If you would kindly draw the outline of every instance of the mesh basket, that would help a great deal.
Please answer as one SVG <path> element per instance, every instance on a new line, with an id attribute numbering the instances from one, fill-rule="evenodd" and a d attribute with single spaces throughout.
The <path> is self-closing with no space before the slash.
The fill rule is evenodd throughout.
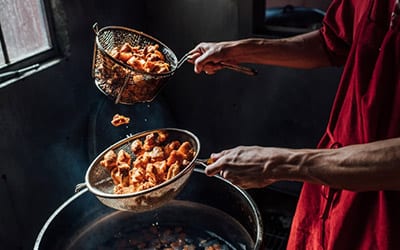
<path id="1" fill-rule="evenodd" d="M 186 184 L 188 179 L 193 171 L 196 163 L 196 159 L 200 150 L 200 143 L 198 138 L 192 133 L 185 130 L 174 128 L 161 128 L 163 129 L 150 130 L 141 132 L 119 141 L 109 147 L 96 157 L 96 158 L 90 165 L 86 173 L 85 180 L 86 185 L 91 192 L 105 205 L 118 210 L 137 212 L 141 212 L 156 209 L 172 199 L 179 193 Z M 191 162 L 174 177 L 151 188 L 133 193 L 115 194 L 113 190 L 115 185 L 110 177 L 110 171 L 106 170 L 100 163 L 103 159 L 105 154 L 110 150 L 117 152 L 122 149 L 126 152 L 131 152 L 131 143 L 138 139 L 143 141 L 148 134 L 157 133 L 162 130 L 168 134 L 167 143 L 175 140 L 180 141 L 189 141 L 193 147 L 195 153 L 194 158 Z M 131 155 L 132 159 L 136 159 L 134 155 Z"/>
<path id="2" fill-rule="evenodd" d="M 94 24 L 93 28 L 95 32 L 96 36 L 94 47 L 92 70 L 92 76 L 98 89 L 117 103 L 126 104 L 133 104 L 139 102 L 151 102 L 157 95 L 166 82 L 173 74 L 177 68 L 178 62 L 176 55 L 164 44 L 158 40 L 142 32 L 127 28 L 118 26 L 107 26 L 99 30 L 97 24 Z M 112 57 L 110 53 L 113 49 L 121 46 L 127 42 L 132 46 L 144 47 L 148 45 L 159 44 L 159 50 L 164 56 L 166 61 L 170 66 L 170 71 L 160 74 L 156 74 L 140 71 L 123 62 Z"/>

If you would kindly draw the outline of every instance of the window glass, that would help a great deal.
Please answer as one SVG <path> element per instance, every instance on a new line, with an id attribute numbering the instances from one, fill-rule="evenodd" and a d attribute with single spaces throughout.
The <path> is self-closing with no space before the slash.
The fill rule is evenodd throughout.
<path id="1" fill-rule="evenodd" d="M 0 68 L 5 65 L 5 62 L 3 53 L 1 48 L 1 44 L 0 47 Z"/>
<path id="2" fill-rule="evenodd" d="M 47 28 L 47 23 L 43 4 L 41 0 L 0 0 L 0 21 L 2 33 L 10 63 L 13 63 L 28 57 L 47 50 L 51 48 L 51 43 Z M 5 53 L 0 52 L 0 66 Z"/>

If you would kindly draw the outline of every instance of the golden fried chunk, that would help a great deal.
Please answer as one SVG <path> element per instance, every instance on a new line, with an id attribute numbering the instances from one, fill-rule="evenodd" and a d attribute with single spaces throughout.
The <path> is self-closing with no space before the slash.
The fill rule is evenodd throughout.
<path id="1" fill-rule="evenodd" d="M 129 165 L 131 164 L 131 158 L 130 154 L 129 154 L 125 151 L 121 149 L 118 153 L 117 158 L 117 165 L 119 165 L 125 163 Z"/>
<path id="2" fill-rule="evenodd" d="M 167 175 L 166 175 L 168 168 L 166 161 L 167 160 L 163 160 L 163 161 L 154 162 L 153 165 L 155 169 L 157 176 L 158 179 L 163 181 L 166 180 Z"/>
<path id="3" fill-rule="evenodd" d="M 167 176 L 167 180 L 171 179 L 172 178 L 177 175 L 180 171 L 180 164 L 177 162 L 176 162 L 170 166 L 168 170 Z"/>
<path id="4" fill-rule="evenodd" d="M 121 47 L 119 51 L 122 52 L 132 52 L 134 49 L 130 44 L 126 42 L 127 43 L 124 43 Z"/>
<path id="5" fill-rule="evenodd" d="M 145 176 L 147 180 L 147 182 L 151 183 L 153 185 L 157 185 L 158 183 L 156 175 L 156 170 L 153 164 L 149 163 L 146 167 L 146 172 Z"/>
<path id="6" fill-rule="evenodd" d="M 159 50 L 159 44 L 151 45 L 147 45 L 142 48 L 138 47 L 139 46 L 133 47 L 129 43 L 125 43 L 119 48 L 115 48 L 111 50 L 110 55 L 115 58 L 120 60 L 137 70 L 152 73 L 159 73 L 168 72 L 170 67 L 169 63 L 165 62 L 165 57 Z"/>
<path id="7" fill-rule="evenodd" d="M 123 187 L 129 186 L 129 175 L 130 167 L 128 164 L 124 163 L 120 164 L 122 165 L 119 165 L 111 171 L 111 176 L 115 185 L 120 185 L 125 186 Z"/>
<path id="8" fill-rule="evenodd" d="M 168 133 L 165 131 L 158 131 L 158 139 L 157 137 L 158 143 L 162 143 L 165 142 L 168 136 Z"/>
<path id="9" fill-rule="evenodd" d="M 165 155 L 168 157 L 171 153 L 173 150 L 177 150 L 180 146 L 181 144 L 180 142 L 175 140 L 176 141 L 173 141 L 167 144 L 164 148 Z"/>
<path id="10" fill-rule="evenodd" d="M 176 140 L 167 143 L 168 134 L 162 131 L 158 131 L 147 135 L 144 140 L 137 139 L 132 142 L 130 148 L 133 154 L 131 154 L 121 149 L 116 155 L 112 150 L 106 153 L 101 163 L 105 167 L 111 170 L 111 176 L 115 186 L 113 192 L 119 194 L 136 192 L 150 188 L 160 184 L 169 179 L 179 174 L 182 169 L 190 163 L 194 156 L 194 149 L 190 142 L 186 141 L 181 142 Z"/>
<path id="11" fill-rule="evenodd" d="M 103 160 L 101 161 L 100 162 L 101 165 L 111 171 L 113 168 L 117 166 L 117 156 L 113 150 L 109 150 L 104 156 Z"/>
<path id="12" fill-rule="evenodd" d="M 144 141 L 143 147 L 146 151 L 150 151 L 153 147 L 157 145 L 156 134 L 154 133 L 150 133 L 152 134 L 147 135 Z"/>
<path id="13" fill-rule="evenodd" d="M 179 164 L 181 164 L 184 159 L 184 155 L 180 153 L 176 150 L 172 150 L 170 154 L 167 159 L 167 165 L 170 166 L 171 166 L 176 163 Z"/>
<path id="14" fill-rule="evenodd" d="M 136 155 L 138 155 L 142 150 L 143 144 L 141 140 L 137 139 L 133 141 L 131 145 L 131 151 Z"/>
<path id="15" fill-rule="evenodd" d="M 116 127 L 124 124 L 128 124 L 130 122 L 130 118 L 119 114 L 115 114 L 112 119 L 111 124 Z"/>
<path id="16" fill-rule="evenodd" d="M 130 172 L 130 176 L 131 176 L 130 180 L 132 184 L 135 183 L 139 183 L 143 181 L 144 181 L 145 173 L 145 169 L 143 168 L 133 168 Z"/>
<path id="17" fill-rule="evenodd" d="M 152 151 L 149 152 L 149 156 L 150 156 L 152 162 L 155 162 L 160 161 L 164 159 L 164 153 L 163 148 L 159 146 L 155 146 L 152 150 Z"/>
<path id="18" fill-rule="evenodd" d="M 184 159 L 188 160 L 192 160 L 191 159 L 193 155 L 193 149 L 190 143 L 186 141 L 184 142 L 183 142 L 177 151 L 181 154 L 184 155 Z"/>

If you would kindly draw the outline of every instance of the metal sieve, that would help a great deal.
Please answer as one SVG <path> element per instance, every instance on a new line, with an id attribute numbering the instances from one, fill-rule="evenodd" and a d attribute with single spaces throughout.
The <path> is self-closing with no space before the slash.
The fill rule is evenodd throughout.
<path id="1" fill-rule="evenodd" d="M 76 192 L 86 187 L 97 197 L 100 202 L 109 207 L 119 210 L 138 212 L 142 212 L 155 209 L 163 205 L 175 197 L 179 193 L 186 183 L 192 172 L 196 164 L 205 164 L 197 159 L 200 148 L 200 143 L 197 137 L 189 131 L 175 128 L 164 128 L 160 129 L 144 131 L 127 138 L 120 140 L 99 154 L 90 165 L 86 173 L 85 182 L 77 185 Z M 127 152 L 131 153 L 131 143 L 137 139 L 144 140 L 147 135 L 160 131 L 164 131 L 169 134 L 166 143 L 176 140 L 183 142 L 187 141 L 191 143 L 195 153 L 192 161 L 174 177 L 154 187 L 133 193 L 123 194 L 114 194 L 114 184 L 110 176 L 110 172 L 99 163 L 103 160 L 105 154 L 110 150 L 117 152 L 122 149 Z M 132 161 L 136 157 L 132 154 Z"/>
<path id="2" fill-rule="evenodd" d="M 126 104 L 133 104 L 139 102 L 149 102 L 153 100 L 165 83 L 174 73 L 178 66 L 178 61 L 173 51 L 160 41 L 140 31 L 118 26 L 112 26 L 104 27 L 99 30 L 96 22 L 93 27 L 96 36 L 94 48 L 92 67 L 92 76 L 98 89 L 117 103 Z M 165 60 L 170 66 L 170 71 L 160 74 L 156 74 L 138 70 L 123 62 L 114 58 L 110 54 L 112 49 L 122 46 L 125 42 L 133 46 L 137 46 L 141 47 L 158 44 L 160 52 L 165 56 Z"/>
<path id="3" fill-rule="evenodd" d="M 133 104 L 139 102 L 150 102 L 155 98 L 167 81 L 183 63 L 189 59 L 190 53 L 185 54 L 179 61 L 173 51 L 163 43 L 155 38 L 140 31 L 120 26 L 110 26 L 104 27 L 99 30 L 97 22 L 92 26 L 96 36 L 94 45 L 94 49 L 92 67 L 92 75 L 99 90 L 117 103 L 126 104 Z M 127 42 L 132 46 L 137 46 L 141 47 L 158 44 L 160 52 L 164 55 L 166 61 L 170 66 L 170 71 L 168 72 L 157 74 L 138 70 L 123 62 L 112 57 L 110 51 L 121 46 Z M 225 68 L 249 75 L 255 75 L 258 73 L 253 69 L 225 62 L 219 63 Z"/>

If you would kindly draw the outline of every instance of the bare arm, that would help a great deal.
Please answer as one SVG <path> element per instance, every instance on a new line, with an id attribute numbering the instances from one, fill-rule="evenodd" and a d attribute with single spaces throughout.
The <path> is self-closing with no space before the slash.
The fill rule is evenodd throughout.
<path id="1" fill-rule="evenodd" d="M 358 191 L 375 190 L 400 190 L 400 138 L 385 140 L 371 143 L 354 145 L 334 150 L 320 150 L 313 153 L 307 153 L 299 166 L 300 175 L 303 175 L 306 181 L 329 185 L 333 187 Z"/>
<path id="2" fill-rule="evenodd" d="M 217 63 L 223 61 L 233 63 L 250 63 L 279 66 L 297 68 L 313 68 L 327 66 L 331 65 L 323 46 L 319 31 L 312 32 L 288 38 L 276 39 L 269 39 L 253 38 L 234 41 L 228 41 L 216 43 L 201 43 L 189 53 L 192 55 L 190 61 L 195 64 L 195 72 L 207 71 L 211 73 L 214 73 L 221 68 Z"/>
<path id="3" fill-rule="evenodd" d="M 212 175 L 222 171 L 224 177 L 244 188 L 250 188 L 263 187 L 280 180 L 299 181 L 327 185 L 334 188 L 358 191 L 387 190 L 400 190 L 400 138 L 396 138 L 364 144 L 352 145 L 337 149 L 293 149 L 258 147 L 239 147 L 213 155 L 216 162 L 207 167 L 206 173 Z"/>

